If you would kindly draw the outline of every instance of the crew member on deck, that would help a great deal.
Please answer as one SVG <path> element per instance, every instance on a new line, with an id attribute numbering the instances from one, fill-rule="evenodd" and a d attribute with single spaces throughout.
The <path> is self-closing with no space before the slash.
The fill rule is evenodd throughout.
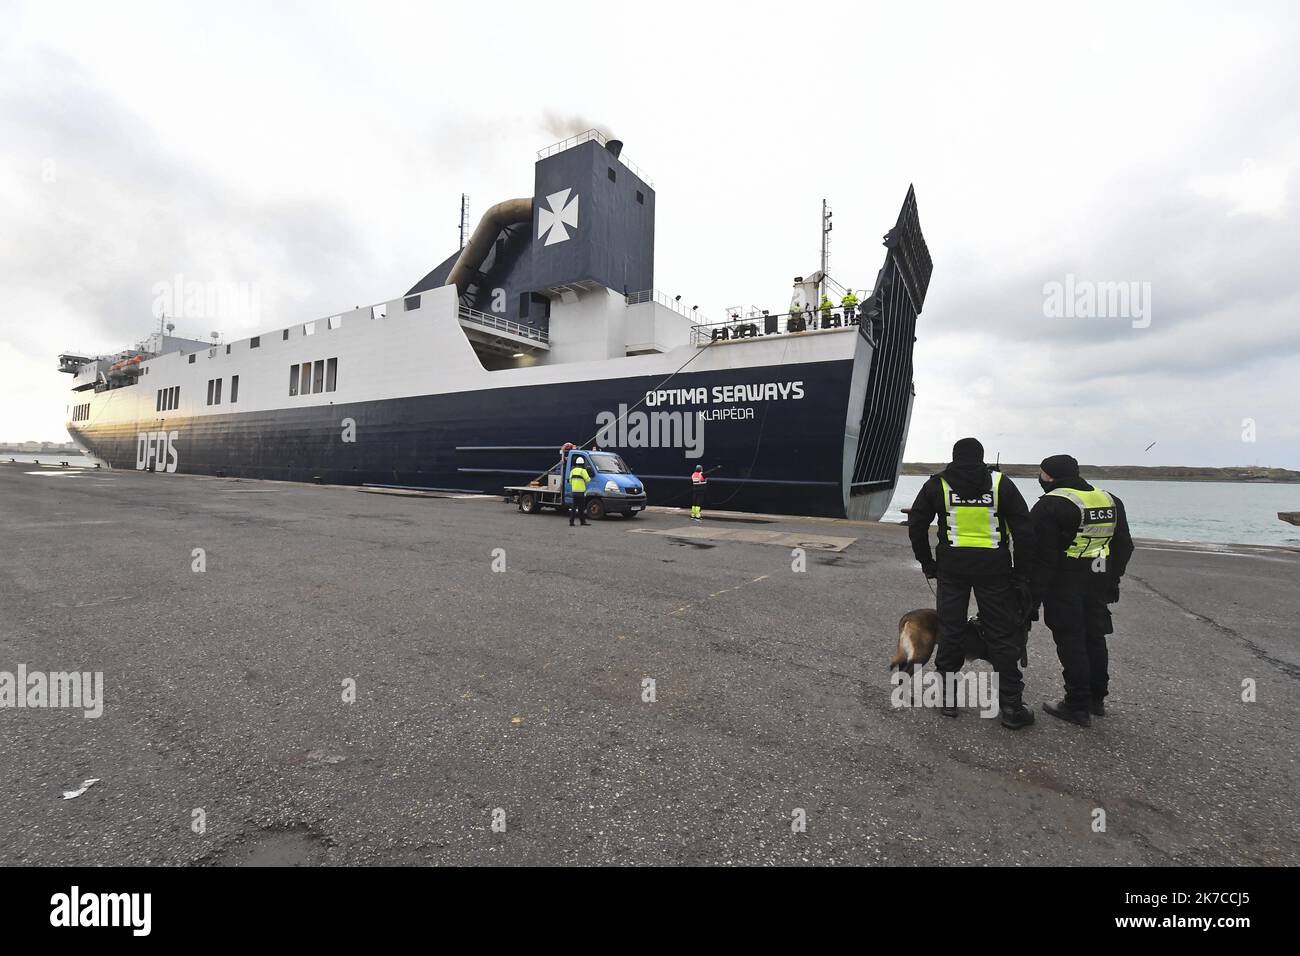
<path id="1" fill-rule="evenodd" d="M 846 326 L 856 323 L 856 312 L 858 303 L 858 299 L 850 288 L 843 297 L 841 303 L 844 319 Z"/>
<path id="2" fill-rule="evenodd" d="M 833 308 L 833 304 L 831 300 L 827 295 L 823 294 L 820 302 L 821 318 L 821 328 L 829 328 L 832 316 Z"/>

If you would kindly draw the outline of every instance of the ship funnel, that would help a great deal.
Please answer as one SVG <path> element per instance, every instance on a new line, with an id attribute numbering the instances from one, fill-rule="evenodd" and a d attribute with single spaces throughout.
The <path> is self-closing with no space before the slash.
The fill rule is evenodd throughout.
<path id="1" fill-rule="evenodd" d="M 605 145 L 615 159 L 619 158 L 623 145 L 623 141 L 616 139 L 608 139 Z"/>

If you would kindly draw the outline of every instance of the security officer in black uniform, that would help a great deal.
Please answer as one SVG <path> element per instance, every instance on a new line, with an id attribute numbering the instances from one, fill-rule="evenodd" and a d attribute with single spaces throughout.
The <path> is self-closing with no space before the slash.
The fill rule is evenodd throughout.
<path id="1" fill-rule="evenodd" d="M 1034 714 L 1022 704 L 1023 678 L 1018 664 L 1024 650 L 1022 637 L 1029 610 L 1027 569 L 1033 550 L 1033 534 L 1025 501 L 1013 482 L 985 464 L 983 446 L 975 438 L 962 438 L 953 447 L 953 462 L 923 485 L 909 512 L 908 527 L 914 552 L 927 578 L 937 578 L 938 646 L 935 669 L 945 676 L 961 669 L 965 661 L 963 633 L 967 626 L 970 594 L 974 592 L 992 663 L 999 675 L 1000 720 L 1005 727 L 1016 730 L 1034 723 Z M 937 559 L 930 551 L 929 525 L 938 516 L 939 524 Z M 957 717 L 956 701 L 950 699 L 946 678 L 943 714 Z"/>
<path id="2" fill-rule="evenodd" d="M 1045 492 L 1031 512 L 1036 544 L 1033 578 L 1034 599 L 1042 602 L 1045 622 L 1052 632 L 1063 671 L 1065 698 L 1044 704 L 1045 712 L 1081 726 L 1090 726 L 1092 716 L 1103 716 L 1109 681 L 1106 635 L 1114 631 L 1108 605 L 1119 601 L 1119 584 L 1134 550 L 1123 502 L 1081 478 L 1077 460 L 1069 455 L 1054 455 L 1041 462 L 1039 481 Z"/>

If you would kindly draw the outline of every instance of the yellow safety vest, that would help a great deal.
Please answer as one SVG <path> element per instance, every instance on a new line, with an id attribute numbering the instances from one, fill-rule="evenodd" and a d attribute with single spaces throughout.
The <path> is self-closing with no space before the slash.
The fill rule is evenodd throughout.
<path id="1" fill-rule="evenodd" d="M 1115 532 L 1117 520 L 1117 510 L 1113 499 L 1107 492 L 1097 489 L 1087 491 L 1059 488 L 1051 491 L 1048 495 L 1062 497 L 1072 502 L 1080 509 L 1080 525 L 1075 537 L 1065 552 L 1066 557 L 1092 559 L 1109 555 L 1111 541 Z"/>
<path id="2" fill-rule="evenodd" d="M 832 310 L 833 306 L 832 302 L 827 297 L 823 297 L 820 304 L 820 308 L 824 313 L 828 313 Z"/>
<path id="3" fill-rule="evenodd" d="M 992 489 L 972 499 L 963 499 L 954 492 L 944 478 L 940 476 L 943 493 L 942 530 L 949 545 L 953 547 L 996 548 L 1002 543 L 1003 534 L 998 510 L 1002 472 L 992 471 Z"/>
<path id="4" fill-rule="evenodd" d="M 852 307 L 858 305 L 858 300 L 855 294 L 849 293 L 842 298 L 842 307 Z"/>

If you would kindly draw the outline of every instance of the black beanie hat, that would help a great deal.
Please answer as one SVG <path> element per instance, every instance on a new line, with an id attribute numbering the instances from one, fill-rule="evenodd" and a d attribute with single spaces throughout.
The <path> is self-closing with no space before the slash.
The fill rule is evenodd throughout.
<path id="1" fill-rule="evenodd" d="M 984 459 L 984 448 L 978 440 L 972 437 L 959 439 L 954 445 L 952 451 L 952 463 L 982 463 Z"/>
<path id="2" fill-rule="evenodd" d="M 1055 480 L 1076 478 L 1080 476 L 1078 461 L 1070 455 L 1061 454 L 1051 456 L 1043 460 L 1040 464 L 1041 469 Z"/>

